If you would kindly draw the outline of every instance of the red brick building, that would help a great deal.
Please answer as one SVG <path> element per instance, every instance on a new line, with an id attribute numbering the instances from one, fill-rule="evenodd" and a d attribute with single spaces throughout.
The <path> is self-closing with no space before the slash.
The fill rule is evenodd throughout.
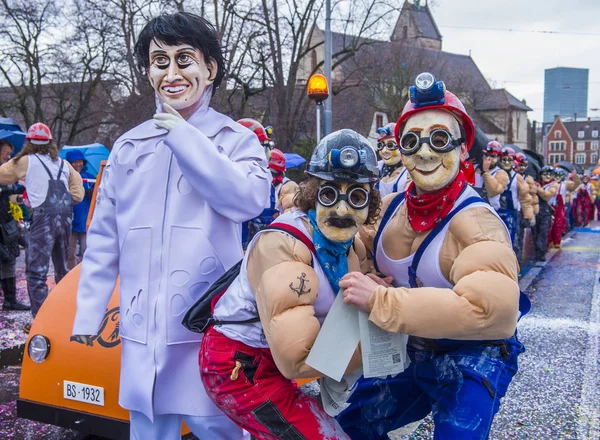
<path id="1" fill-rule="evenodd" d="M 546 163 L 551 165 L 562 160 L 566 160 L 580 166 L 585 169 L 595 167 L 598 163 L 599 155 L 600 133 L 600 120 L 592 120 L 589 118 L 583 121 L 563 121 L 556 116 L 554 122 L 545 127 L 545 143 L 544 154 Z"/>

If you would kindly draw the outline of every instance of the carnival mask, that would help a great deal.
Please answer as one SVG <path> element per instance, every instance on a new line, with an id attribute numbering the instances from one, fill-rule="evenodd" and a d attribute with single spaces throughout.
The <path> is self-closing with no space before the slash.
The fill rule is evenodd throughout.
<path id="1" fill-rule="evenodd" d="M 521 174 L 525 174 L 526 171 L 528 167 L 528 164 L 519 164 L 517 168 L 518 172 Z"/>
<path id="2" fill-rule="evenodd" d="M 401 162 L 402 158 L 398 146 L 395 141 L 393 137 L 389 137 L 382 140 L 377 143 L 377 149 L 379 156 L 383 161 L 385 165 L 389 166 L 393 166 Z"/>
<path id="3" fill-rule="evenodd" d="M 583 183 L 587 183 L 586 184 L 590 181 L 590 177 L 588 176 L 584 176 L 582 179 Z"/>
<path id="4" fill-rule="evenodd" d="M 513 168 L 514 164 L 514 159 L 510 156 L 505 156 L 501 157 L 499 165 L 501 169 L 505 171 L 510 174 Z"/>
<path id="5" fill-rule="evenodd" d="M 541 174 L 541 179 L 543 183 L 547 183 L 551 181 L 553 178 L 553 177 L 552 173 L 545 172 Z"/>
<path id="6" fill-rule="evenodd" d="M 342 243 L 351 240 L 368 218 L 370 199 L 370 185 L 353 183 L 324 181 L 317 192 L 316 219 L 319 229 L 329 240 Z"/>
<path id="7" fill-rule="evenodd" d="M 416 113 L 408 119 L 402 133 L 400 144 L 404 164 L 408 171 L 418 190 L 422 192 L 434 192 L 449 185 L 458 175 L 461 160 L 466 160 L 467 152 L 466 146 L 461 138 L 461 133 L 458 121 L 449 113 L 442 110 L 433 109 Z"/>
<path id="8" fill-rule="evenodd" d="M 150 44 L 149 50 L 150 54 L 150 66 L 148 70 L 149 80 L 160 101 L 169 105 L 180 112 L 184 117 L 189 116 L 180 111 L 193 108 L 200 103 L 201 98 L 206 88 L 212 84 L 217 73 L 217 66 L 215 61 L 211 58 L 207 66 L 203 53 L 187 44 L 172 46 L 160 41 L 153 40 Z"/>

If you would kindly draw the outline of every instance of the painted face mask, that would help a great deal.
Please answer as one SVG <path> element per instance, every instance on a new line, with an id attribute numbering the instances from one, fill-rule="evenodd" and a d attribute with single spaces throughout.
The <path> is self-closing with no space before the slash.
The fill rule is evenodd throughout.
<path id="1" fill-rule="evenodd" d="M 445 187 L 454 181 L 459 171 L 461 159 L 466 160 L 466 147 L 461 145 L 461 135 L 459 123 L 450 113 L 437 109 L 417 113 L 408 119 L 402 133 L 400 144 L 404 164 L 417 188 L 424 192 L 433 192 Z"/>
<path id="2" fill-rule="evenodd" d="M 370 184 L 364 184 L 333 182 L 323 182 L 317 194 L 316 215 L 316 221 L 319 229 L 324 236 L 331 241 L 343 243 L 352 239 L 368 218 L 370 195 Z"/>
<path id="3" fill-rule="evenodd" d="M 392 137 L 381 140 L 377 144 L 377 149 L 379 156 L 383 161 L 385 165 L 389 166 L 393 166 L 399 164 L 402 159 L 398 146 L 395 141 L 393 137 Z"/>
<path id="4" fill-rule="evenodd" d="M 541 175 L 541 179 L 543 183 L 547 183 L 553 180 L 553 175 L 550 173 L 542 173 Z"/>
<path id="5" fill-rule="evenodd" d="M 512 157 L 510 156 L 502 156 L 499 163 L 500 168 L 509 173 L 513 169 L 514 161 Z"/>
<path id="6" fill-rule="evenodd" d="M 212 62 L 207 66 L 204 59 L 204 55 L 198 50 L 187 44 L 171 46 L 159 41 L 152 41 L 149 48 L 150 56 L 150 66 L 148 70 L 149 80 L 160 101 L 169 105 L 179 111 L 191 108 L 199 104 L 205 89 L 213 83 L 213 79 L 216 74 L 216 65 Z"/>

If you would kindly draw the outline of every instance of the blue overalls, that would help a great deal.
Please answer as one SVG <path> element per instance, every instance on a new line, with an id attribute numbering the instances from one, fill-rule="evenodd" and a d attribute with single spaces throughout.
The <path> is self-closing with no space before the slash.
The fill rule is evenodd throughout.
<path id="1" fill-rule="evenodd" d="M 516 177 L 517 173 L 513 171 L 512 175 L 506 188 L 500 198 L 500 209 L 496 210 L 499 216 L 505 224 L 509 232 L 512 244 L 514 245 L 516 241 L 518 233 L 519 225 L 518 211 L 516 210 L 511 188 L 514 180 Z"/>
<path id="2" fill-rule="evenodd" d="M 276 208 L 276 189 L 274 185 L 271 185 L 269 207 L 264 209 L 259 216 L 242 224 L 242 243 L 244 250 L 257 232 L 265 228 L 272 223 L 276 215 L 280 213 Z"/>
<path id="3" fill-rule="evenodd" d="M 486 341 L 475 341 L 440 339 L 434 340 L 410 336 L 407 349 L 411 362 L 407 369 L 396 376 L 382 379 L 361 377 L 355 385 L 355 390 L 349 399 L 350 406 L 337 417 L 344 431 L 354 440 L 388 439 L 387 433 L 396 429 L 423 418 L 432 411 L 435 425 L 434 439 L 482 439 L 487 438 L 495 414 L 511 380 L 517 371 L 517 356 L 525 349 L 515 336 L 504 340 Z M 427 279 L 421 282 L 416 276 L 419 262 L 426 248 L 456 214 L 469 205 L 483 201 L 478 197 L 470 197 L 449 214 L 444 219 L 426 238 L 416 252 L 409 270 L 410 287 L 427 286 Z M 405 196 L 402 192 L 393 201 L 384 216 L 376 237 L 373 249 L 377 250 L 377 243 L 385 226 Z M 522 315 L 529 311 L 530 302 L 522 292 L 519 307 Z"/>

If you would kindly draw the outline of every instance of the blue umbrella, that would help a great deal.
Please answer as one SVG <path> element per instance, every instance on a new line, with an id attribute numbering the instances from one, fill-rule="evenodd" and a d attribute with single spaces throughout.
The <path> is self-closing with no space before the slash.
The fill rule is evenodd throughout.
<path id="1" fill-rule="evenodd" d="M 87 161 L 87 164 L 85 170 L 96 177 L 100 168 L 100 164 L 102 160 L 107 160 L 110 153 L 108 149 L 98 142 L 93 144 L 78 146 L 63 146 L 60 152 L 60 157 L 66 160 L 66 156 L 69 151 L 78 150 L 82 152 Z"/>
<path id="2" fill-rule="evenodd" d="M 13 156 L 20 152 L 23 146 L 25 141 L 26 133 L 22 131 L 20 127 L 17 122 L 10 118 L 0 118 L 0 139 L 5 139 L 11 143 L 14 147 Z"/>
<path id="3" fill-rule="evenodd" d="M 286 170 L 288 169 L 300 167 L 302 164 L 306 162 L 306 159 L 299 155 L 294 153 L 284 153 L 284 154 L 286 161 Z"/>

